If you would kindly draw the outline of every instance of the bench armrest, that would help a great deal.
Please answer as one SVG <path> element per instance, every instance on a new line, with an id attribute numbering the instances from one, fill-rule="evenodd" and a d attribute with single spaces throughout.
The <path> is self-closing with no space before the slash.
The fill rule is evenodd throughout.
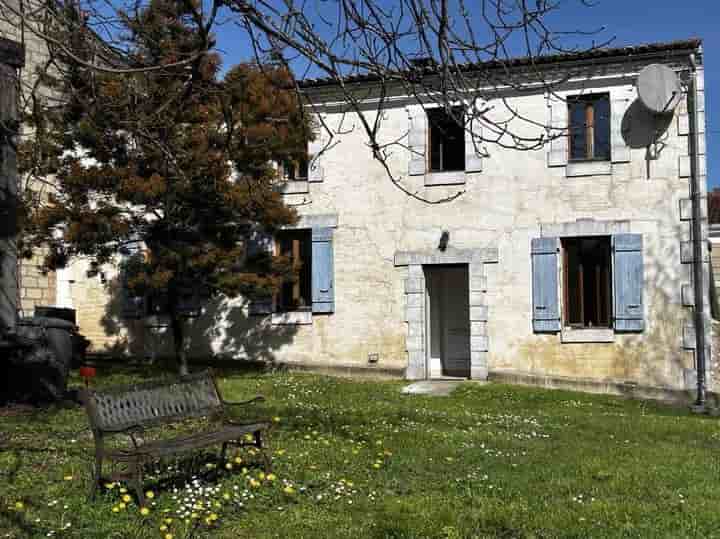
<path id="1" fill-rule="evenodd" d="M 259 395 L 249 400 L 237 402 L 227 401 L 223 400 L 222 403 L 224 405 L 233 406 L 244 405 L 253 403 L 257 402 L 261 402 L 265 401 L 265 397 L 261 395 Z"/>

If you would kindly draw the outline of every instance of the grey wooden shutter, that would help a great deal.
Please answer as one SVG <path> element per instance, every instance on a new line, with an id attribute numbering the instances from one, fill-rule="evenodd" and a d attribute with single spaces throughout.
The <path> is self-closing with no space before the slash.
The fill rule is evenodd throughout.
<path id="1" fill-rule="evenodd" d="M 617 98 L 612 100 L 610 104 L 611 114 L 611 125 L 610 129 L 611 147 L 611 160 L 613 163 L 630 162 L 630 148 L 626 143 L 622 131 L 622 121 L 629 105 L 629 99 L 625 98 Z"/>
<path id="2" fill-rule="evenodd" d="M 249 234 L 246 244 L 247 256 L 250 257 L 257 256 L 264 252 L 265 253 L 271 254 L 273 249 L 273 240 L 272 236 L 258 229 L 254 229 Z M 271 294 L 257 294 L 249 298 L 248 315 L 260 315 L 272 313 L 273 309 L 273 299 Z"/>
<path id="3" fill-rule="evenodd" d="M 557 268 L 558 254 L 558 238 L 554 237 L 532 239 L 531 246 L 532 270 L 533 305 L 533 331 L 538 332 L 560 332 L 560 316 L 558 298 L 558 272 Z"/>
<path id="4" fill-rule="evenodd" d="M 422 105 L 416 105 L 408 106 L 409 124 L 410 122 L 408 144 L 410 152 L 409 171 L 409 175 L 424 175 L 426 171 L 426 154 L 428 121 L 426 112 Z"/>
<path id="5" fill-rule="evenodd" d="M 467 116 L 465 136 L 465 171 L 469 173 L 478 172 L 482 172 L 482 156 L 480 153 L 482 138 L 482 127 L 478 114 L 476 103 L 475 102 L 467 108 L 466 114 Z"/>
<path id="6" fill-rule="evenodd" d="M 312 259 L 311 263 L 312 273 L 312 313 L 334 313 L 334 275 L 333 252 L 333 228 L 312 228 Z"/>
<path id="7" fill-rule="evenodd" d="M 548 167 L 566 166 L 568 158 L 568 108 L 565 100 L 553 95 L 549 95 L 548 100 L 549 128 L 548 135 L 556 138 L 552 138 L 549 144 L 548 159 Z"/>
<path id="8" fill-rule="evenodd" d="M 643 289 L 644 275 L 642 248 L 642 234 L 617 234 L 612 237 L 613 247 L 613 308 L 614 326 L 616 331 L 642 331 L 644 327 Z"/>
<path id="9" fill-rule="evenodd" d="M 325 177 L 325 172 L 323 164 L 323 151 L 327 142 L 327 134 L 321 123 L 316 118 L 314 130 L 315 140 L 308 142 L 308 152 L 310 160 L 308 164 L 308 182 L 313 182 L 315 183 L 324 181 Z"/>

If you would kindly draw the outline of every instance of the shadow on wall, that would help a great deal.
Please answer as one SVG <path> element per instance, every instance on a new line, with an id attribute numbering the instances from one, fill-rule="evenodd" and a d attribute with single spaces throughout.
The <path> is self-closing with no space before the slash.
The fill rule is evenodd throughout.
<path id="1" fill-rule="evenodd" d="M 276 352 L 283 347 L 292 343 L 297 332 L 297 325 L 272 325 L 268 316 L 248 316 L 246 300 L 239 298 L 230 299 L 221 297 L 208 300 L 204 305 L 200 316 L 185 321 L 186 337 L 185 344 L 189 359 L 221 359 L 273 363 L 276 359 Z M 101 323 L 106 335 L 114 338 L 114 345 L 101 351 L 112 356 L 133 356 L 139 358 L 155 359 L 174 357 L 174 346 L 167 316 L 152 316 L 137 320 L 127 320 L 122 317 L 122 295 L 119 281 L 115 279 L 107 285 L 109 297 Z"/>

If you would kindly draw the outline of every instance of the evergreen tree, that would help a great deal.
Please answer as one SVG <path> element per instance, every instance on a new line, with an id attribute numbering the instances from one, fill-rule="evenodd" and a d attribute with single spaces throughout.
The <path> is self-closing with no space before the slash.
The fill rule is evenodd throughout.
<path id="1" fill-rule="evenodd" d="M 278 175 L 274 164 L 303 157 L 310 130 L 288 70 L 278 65 L 240 64 L 221 77 L 221 64 L 206 20 L 195 3 L 153 0 L 144 10 L 123 16 L 123 65 L 115 65 L 111 48 L 97 49 L 97 36 L 83 27 L 81 15 L 62 17 L 77 24 L 55 29 L 55 36 L 71 47 L 72 55 L 57 53 L 57 69 L 44 75 L 60 104 L 48 107 L 49 100 L 35 106 L 25 120 L 32 133 L 20 150 L 22 172 L 54 177 L 54 186 L 47 200 L 29 207 L 22 240 L 25 251 L 42 246 L 48 247 L 47 269 L 62 267 L 76 256 L 90 257 L 94 272 L 103 264 L 117 262 L 119 254 L 142 250 L 142 255 L 132 256 L 123 269 L 125 283 L 133 296 L 163 298 L 171 324 L 181 374 L 187 372 L 183 330 L 184 302 L 189 292 L 227 295 L 272 293 L 290 273 L 288 261 L 268 254 L 248 257 L 248 230 L 257 228 L 270 232 L 297 219 L 277 190 Z M 107 70 L 94 69 L 82 59 L 101 54 L 107 58 Z"/>

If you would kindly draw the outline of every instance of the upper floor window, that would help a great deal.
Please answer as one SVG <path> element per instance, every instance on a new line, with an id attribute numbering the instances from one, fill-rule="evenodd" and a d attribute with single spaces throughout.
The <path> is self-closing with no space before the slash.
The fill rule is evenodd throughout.
<path id="1" fill-rule="evenodd" d="M 610 161 L 610 103 L 608 94 L 596 94 L 572 97 L 568 98 L 569 136 L 569 160 L 573 161 L 590 160 Z"/>
<path id="2" fill-rule="evenodd" d="M 306 156 L 300 159 L 282 161 L 282 174 L 284 179 L 290 181 L 303 181 L 308 179 L 308 160 Z"/>
<path id="3" fill-rule="evenodd" d="M 430 156 L 429 166 L 431 172 L 454 171 L 460 171 L 465 170 L 465 146 L 464 137 L 465 133 L 463 125 L 464 115 L 462 107 L 455 107 L 450 115 L 444 108 L 427 109 L 427 114 L 429 126 L 429 134 Z"/>

